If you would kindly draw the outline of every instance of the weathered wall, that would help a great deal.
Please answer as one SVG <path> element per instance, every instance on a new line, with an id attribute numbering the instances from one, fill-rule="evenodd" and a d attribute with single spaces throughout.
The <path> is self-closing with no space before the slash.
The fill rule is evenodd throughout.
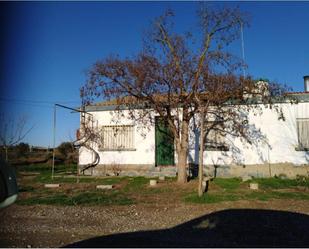
<path id="1" fill-rule="evenodd" d="M 155 130 L 153 126 L 149 125 L 145 128 L 141 124 L 135 123 L 127 117 L 127 111 L 124 112 L 125 117 L 121 118 L 116 121 L 115 115 L 109 111 L 103 111 L 99 112 L 92 112 L 93 117 L 95 121 L 94 124 L 99 127 L 105 125 L 134 125 L 134 137 L 135 151 L 100 151 L 95 143 L 92 147 L 98 151 L 100 158 L 100 164 L 128 164 L 155 165 Z M 86 164 L 92 161 L 92 155 L 86 148 L 81 148 L 80 151 L 79 164 L 81 165 Z"/>
<path id="2" fill-rule="evenodd" d="M 251 111 L 248 116 L 248 126 L 251 130 L 252 144 L 249 144 L 241 139 L 226 135 L 230 150 L 225 152 L 217 151 L 204 151 L 204 164 L 209 165 L 219 165 L 218 172 L 218 176 L 239 176 L 244 175 L 269 176 L 269 164 L 273 175 L 284 174 L 292 177 L 296 171 L 300 174 L 308 174 L 309 156 L 309 152 L 294 150 L 298 145 L 296 118 L 309 118 L 309 103 L 301 103 L 297 104 L 281 104 L 283 112 L 286 121 L 278 120 L 278 115 L 274 110 L 264 107 L 261 115 L 254 115 Z M 147 129 L 141 130 L 142 126 L 127 118 L 122 118 L 117 121 L 118 125 L 134 125 L 135 133 L 135 151 L 99 151 L 100 159 L 100 165 L 146 165 L 150 168 L 155 167 L 155 131 L 153 125 L 147 125 Z M 97 126 L 116 124 L 114 116 L 111 111 L 98 111 L 92 113 Z M 190 148 L 189 152 L 188 163 L 198 164 L 198 132 L 191 131 L 190 136 Z M 92 155 L 84 148 L 80 148 L 79 165 L 87 164 L 92 161 Z M 97 145 L 92 146 L 98 151 Z M 177 155 L 175 155 L 175 162 L 177 162 Z M 307 167 L 301 165 L 307 165 Z"/>
<path id="3" fill-rule="evenodd" d="M 299 175 L 306 176 L 309 174 L 309 165 L 295 165 L 288 163 L 276 163 L 272 164 L 264 164 L 242 165 L 219 165 L 215 167 L 212 165 L 206 165 L 204 168 L 207 175 L 219 177 L 244 177 L 248 176 L 258 178 L 264 178 L 277 176 L 282 177 L 291 178 L 295 178 Z"/>
<path id="4" fill-rule="evenodd" d="M 263 108 L 261 115 L 255 115 L 251 112 L 248 116 L 248 126 L 250 127 L 252 135 L 251 134 L 252 145 L 239 138 L 237 138 L 227 135 L 226 137 L 230 150 L 226 152 L 216 151 L 204 151 L 204 164 L 231 165 L 242 165 L 265 164 L 288 163 L 298 165 L 309 164 L 309 152 L 303 151 L 296 151 L 295 149 L 298 145 L 298 140 L 296 122 L 296 118 L 309 118 L 309 103 L 300 103 L 298 104 L 281 104 L 285 120 L 278 120 L 278 113 L 271 109 L 267 108 Z M 194 147 L 191 146 L 189 159 L 193 163 L 198 163 L 196 144 L 194 142 Z M 194 141 L 194 134 L 190 139 Z"/>

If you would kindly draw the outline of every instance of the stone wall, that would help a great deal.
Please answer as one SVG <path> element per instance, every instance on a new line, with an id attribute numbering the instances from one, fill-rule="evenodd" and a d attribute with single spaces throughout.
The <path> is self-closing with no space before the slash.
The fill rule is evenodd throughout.
<path id="1" fill-rule="evenodd" d="M 244 165 L 216 165 L 218 166 L 210 165 L 206 165 L 204 169 L 206 174 L 209 175 L 219 177 L 224 177 L 228 178 L 233 177 L 244 177 L 249 176 L 257 178 L 265 178 L 269 177 L 280 176 L 284 178 L 294 178 L 298 175 L 309 176 L 309 165 L 295 165 L 288 163 L 278 163 L 276 164 L 266 164 Z"/>
<path id="2" fill-rule="evenodd" d="M 244 165 L 204 165 L 204 171 L 205 175 L 216 177 L 230 178 L 235 177 L 244 177 L 248 176 L 256 178 L 264 178 L 278 176 L 285 178 L 294 178 L 298 175 L 305 176 L 309 176 L 309 165 L 295 165 L 288 163 L 280 163 L 276 164 L 266 164 Z M 160 176 L 175 177 L 177 174 L 177 170 L 176 166 L 167 166 L 155 167 L 155 165 L 148 164 L 142 165 L 126 164 L 122 165 L 110 164 L 100 164 L 93 168 L 87 169 L 84 174 L 92 176 L 137 176 L 156 177 Z M 189 174 L 194 177 L 197 176 L 198 166 L 194 164 L 190 164 L 188 167 Z"/>
<path id="3" fill-rule="evenodd" d="M 175 177 L 177 171 L 175 166 L 169 166 L 155 167 L 155 165 L 149 164 L 140 165 L 132 164 L 100 164 L 95 167 L 87 169 L 84 173 L 85 175 L 98 176 L 136 176 L 155 177 L 164 176 L 171 177 Z M 78 167 L 82 168 L 82 166 Z"/>

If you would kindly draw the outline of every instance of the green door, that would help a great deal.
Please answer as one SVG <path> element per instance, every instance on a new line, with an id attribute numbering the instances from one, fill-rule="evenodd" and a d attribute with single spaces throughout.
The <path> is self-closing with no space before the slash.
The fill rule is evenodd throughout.
<path id="1" fill-rule="evenodd" d="M 174 137 L 171 131 L 167 125 L 160 118 L 156 118 L 155 133 L 155 156 L 156 166 L 167 165 L 174 165 Z"/>

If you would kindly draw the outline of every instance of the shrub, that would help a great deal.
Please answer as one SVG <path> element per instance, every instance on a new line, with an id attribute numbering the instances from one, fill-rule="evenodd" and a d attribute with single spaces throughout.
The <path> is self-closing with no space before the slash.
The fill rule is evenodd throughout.
<path id="1" fill-rule="evenodd" d="M 30 147 L 29 144 L 21 142 L 22 143 L 20 143 L 14 147 L 16 148 L 15 149 L 18 157 L 24 156 L 30 151 Z"/>
<path id="2" fill-rule="evenodd" d="M 66 159 L 68 155 L 69 154 L 74 152 L 74 148 L 71 142 L 64 142 L 60 144 L 57 149 L 58 149 L 59 153 L 63 155 Z"/>

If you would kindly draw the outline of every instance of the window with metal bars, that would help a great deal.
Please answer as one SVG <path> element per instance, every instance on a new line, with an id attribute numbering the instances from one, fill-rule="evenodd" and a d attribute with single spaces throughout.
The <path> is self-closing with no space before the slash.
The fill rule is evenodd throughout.
<path id="1" fill-rule="evenodd" d="M 302 150 L 309 151 L 309 118 L 300 118 L 296 120 L 297 125 L 298 143 L 298 148 L 295 149 L 299 150 Z"/>
<path id="2" fill-rule="evenodd" d="M 228 144 L 227 146 L 226 142 L 223 123 L 217 122 L 208 121 L 207 123 L 206 121 L 206 128 L 207 126 L 205 137 L 205 145 L 204 150 L 209 151 L 228 151 L 229 149 Z"/>
<path id="3" fill-rule="evenodd" d="M 101 139 L 100 150 L 135 150 L 134 145 L 134 126 L 132 125 L 116 125 L 114 126 L 103 126 L 101 130 Z"/>

